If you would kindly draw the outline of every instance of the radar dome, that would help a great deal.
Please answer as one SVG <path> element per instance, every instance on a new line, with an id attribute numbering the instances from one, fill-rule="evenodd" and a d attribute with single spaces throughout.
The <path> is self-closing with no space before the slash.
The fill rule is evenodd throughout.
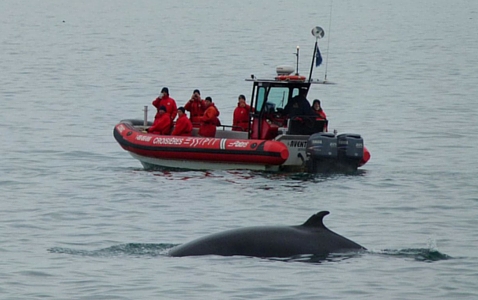
<path id="1" fill-rule="evenodd" d="M 276 71 L 277 75 L 288 75 L 292 74 L 295 70 L 295 68 L 291 66 L 285 65 L 281 65 L 283 66 L 278 66 L 276 67 Z"/>

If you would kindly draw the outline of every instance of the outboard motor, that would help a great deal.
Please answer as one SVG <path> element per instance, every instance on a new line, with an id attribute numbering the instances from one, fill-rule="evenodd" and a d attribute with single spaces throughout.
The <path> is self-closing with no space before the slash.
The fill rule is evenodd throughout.
<path id="1" fill-rule="evenodd" d="M 337 163 L 338 155 L 337 141 L 337 137 L 332 133 L 328 133 L 320 132 L 310 136 L 307 143 L 306 154 L 307 158 L 306 161 L 306 165 L 307 171 L 311 173 L 322 172 L 328 172 L 334 170 Z"/>
<path id="2" fill-rule="evenodd" d="M 361 160 L 362 160 L 364 151 L 364 145 L 362 137 L 358 134 L 341 134 L 337 136 L 338 159 L 338 163 L 346 170 L 352 171 L 357 169 Z"/>

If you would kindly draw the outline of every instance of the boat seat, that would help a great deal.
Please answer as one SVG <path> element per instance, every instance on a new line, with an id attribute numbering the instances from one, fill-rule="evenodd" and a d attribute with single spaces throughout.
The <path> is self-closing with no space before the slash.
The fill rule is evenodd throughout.
<path id="1" fill-rule="evenodd" d="M 246 132 L 240 131 L 222 130 L 217 129 L 215 137 L 218 138 L 239 139 L 248 139 L 248 133 Z"/>
<path id="2" fill-rule="evenodd" d="M 261 122 L 260 135 L 259 134 L 259 119 L 254 119 L 252 127 L 252 131 L 251 138 L 254 139 L 270 140 L 275 138 L 278 134 L 279 126 L 276 124 L 270 122 L 270 121 L 264 119 L 263 118 Z"/>
<path id="3" fill-rule="evenodd" d="M 314 116 L 294 116 L 289 121 L 288 134 L 295 135 L 309 135 L 320 132 L 324 132 L 324 128 L 327 128 L 328 120 L 320 119 Z"/>
<path id="4" fill-rule="evenodd" d="M 199 132 L 199 128 L 197 128 L 193 127 L 192 132 L 192 136 L 197 137 L 199 137 L 198 130 Z"/>

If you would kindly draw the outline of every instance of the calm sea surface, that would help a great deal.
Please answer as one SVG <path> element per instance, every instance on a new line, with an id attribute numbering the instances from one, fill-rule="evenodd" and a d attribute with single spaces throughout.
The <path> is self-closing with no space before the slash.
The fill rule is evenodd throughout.
<path id="1" fill-rule="evenodd" d="M 0 299 L 421 299 L 478 299 L 478 104 L 478 37 L 475 31 L 478 20 L 478 1 L 315 1 L 309 0 L 287 1 L 151 1 L 0 1 L 0 282 Z M 277 65 L 295 64 L 296 45 L 300 46 L 299 72 L 308 74 L 314 41 L 309 31 L 318 24 L 327 32 L 320 44 L 325 63 L 314 71 L 314 78 L 327 79 L 336 85 L 314 86 L 309 99 L 320 98 L 330 121 L 329 129 L 362 134 L 373 158 L 357 175 L 272 174 L 246 171 L 144 171 L 139 163 L 119 147 L 112 136 L 113 126 L 121 119 L 143 117 L 142 107 L 149 104 L 151 120 L 153 116 L 151 102 L 165 85 L 180 106 L 186 102 L 194 89 L 199 88 L 203 96 L 211 96 L 221 112 L 221 121 L 230 125 L 238 94 L 250 95 L 250 83 L 243 80 L 253 74 L 259 77 L 273 76 Z M 165 255 L 170 247 L 210 233 L 244 226 L 265 225 L 298 225 L 320 210 L 331 211 L 324 221 L 329 228 L 370 249 L 366 253 L 317 261 L 305 258 L 292 261 L 217 256 L 174 258 Z"/>

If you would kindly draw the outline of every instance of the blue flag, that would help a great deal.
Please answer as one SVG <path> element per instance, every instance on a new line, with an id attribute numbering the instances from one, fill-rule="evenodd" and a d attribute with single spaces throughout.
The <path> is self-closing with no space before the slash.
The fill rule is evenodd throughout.
<path id="1" fill-rule="evenodd" d="M 316 56 L 316 67 L 320 66 L 322 62 L 322 58 L 319 48 L 318 44 L 317 43 Z"/>

